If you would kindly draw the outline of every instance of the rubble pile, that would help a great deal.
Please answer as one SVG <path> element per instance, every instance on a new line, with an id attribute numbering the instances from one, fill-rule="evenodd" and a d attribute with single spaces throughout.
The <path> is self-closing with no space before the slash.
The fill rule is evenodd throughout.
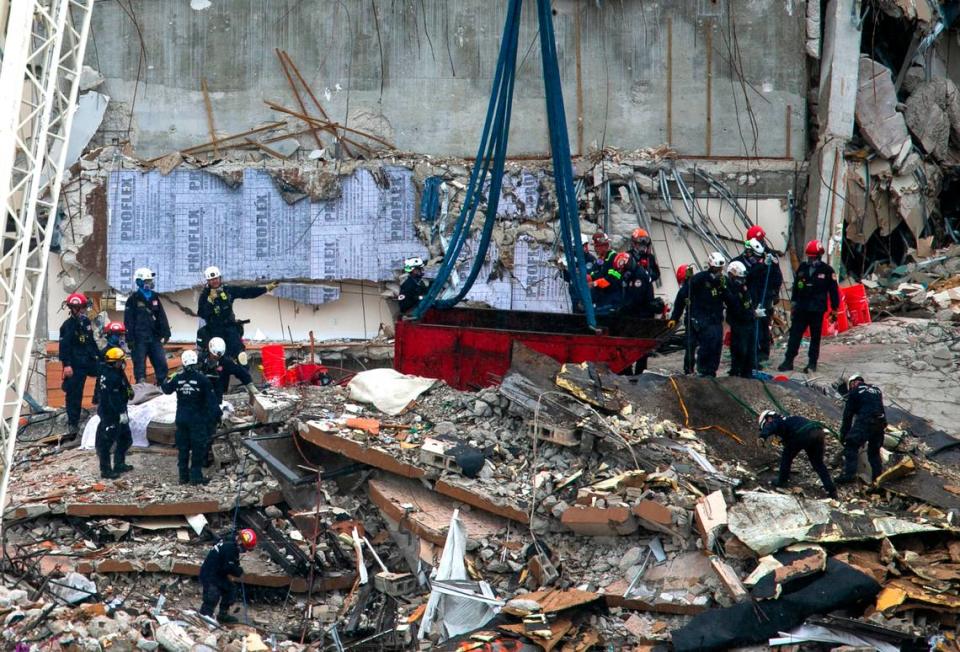
<path id="1" fill-rule="evenodd" d="M 239 401 L 229 426 L 251 428 L 222 436 L 215 446 L 215 484 L 193 489 L 169 483 L 176 460 L 160 445 L 132 453 L 135 471 L 116 481 L 95 482 L 93 452 L 65 449 L 38 456 L 36 446 L 21 451 L 5 526 L 7 587 L 27 593 L 10 603 L 25 616 L 7 624 L 8 640 L 88 647 L 111 636 L 113 649 L 148 649 L 198 645 L 216 649 L 302 649 L 301 644 L 375 640 L 386 649 L 465 649 L 491 642 L 521 641 L 542 648 L 673 644 L 678 649 L 721 649 L 767 641 L 788 632 L 795 642 L 849 633 L 894 645 L 934 639 L 941 649 L 957 649 L 948 637 L 960 607 L 954 582 L 960 582 L 960 541 L 952 534 L 960 505 L 960 474 L 937 455 L 960 446 L 960 441 L 892 407 L 884 475 L 873 492 L 844 487 L 839 501 L 825 500 L 819 481 L 805 460 L 796 460 L 789 490 L 771 490 L 779 450 L 756 441 L 756 416 L 771 406 L 837 427 L 841 404 L 830 388 L 729 378 L 705 379 L 648 374 L 622 378 L 590 363 L 563 365 L 518 345 L 500 386 L 471 392 L 385 370 L 363 372 L 341 385 L 268 389 L 247 408 Z M 234 609 L 246 624 L 219 627 L 197 617 L 199 587 L 193 578 L 211 544 L 235 523 L 258 531 L 259 547 L 242 557 L 244 598 Z M 935 333 L 907 322 L 902 335 L 926 342 Z M 830 436 L 827 459 L 839 457 L 840 445 Z M 874 338 L 869 326 L 843 337 Z M 172 629 L 187 645 L 162 640 Z M 362 389 L 372 377 L 378 390 L 372 395 Z M 65 584 L 76 602 L 58 593 Z"/>

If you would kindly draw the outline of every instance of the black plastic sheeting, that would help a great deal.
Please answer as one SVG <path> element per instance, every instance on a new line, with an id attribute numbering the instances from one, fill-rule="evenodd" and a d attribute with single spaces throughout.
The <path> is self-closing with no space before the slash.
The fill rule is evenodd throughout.
<path id="1" fill-rule="evenodd" d="M 774 601 L 740 603 L 729 608 L 709 610 L 694 617 L 686 626 L 675 631 L 672 636 L 674 648 L 677 652 L 705 650 L 726 650 L 732 647 L 761 643 L 803 623 L 808 616 L 825 613 L 873 600 L 882 587 L 872 578 L 844 563 L 828 559 L 824 573 L 810 578 L 809 582 L 798 584 L 796 589 Z"/>

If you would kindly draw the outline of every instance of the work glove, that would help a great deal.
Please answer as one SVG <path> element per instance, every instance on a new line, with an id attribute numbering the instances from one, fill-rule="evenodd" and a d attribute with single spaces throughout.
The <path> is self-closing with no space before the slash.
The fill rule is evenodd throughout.
<path id="1" fill-rule="evenodd" d="M 245 351 L 241 351 L 237 356 L 238 363 L 242 366 L 246 366 L 248 361 L 248 357 Z"/>
<path id="2" fill-rule="evenodd" d="M 778 263 L 777 257 L 771 253 L 767 253 L 765 257 L 765 264 L 769 265 L 773 265 Z"/>
<path id="3" fill-rule="evenodd" d="M 267 292 L 271 292 L 279 286 L 279 282 L 275 281 L 272 281 L 266 284 L 266 286 Z"/>
<path id="4" fill-rule="evenodd" d="M 63 368 L 63 378 L 68 379 L 66 378 L 71 378 L 73 375 L 73 371 L 72 367 L 68 365 Z"/>
<path id="5" fill-rule="evenodd" d="M 766 310 L 763 308 L 759 307 L 755 309 L 754 313 L 757 318 L 762 318 L 766 317 Z"/>
<path id="6" fill-rule="evenodd" d="M 675 320 L 671 319 L 667 322 L 668 329 L 673 329 L 676 327 L 677 323 Z"/>
<path id="7" fill-rule="evenodd" d="M 119 422 L 121 425 L 125 425 L 129 423 L 129 417 L 127 413 L 122 413 L 119 418 Z"/>
<path id="8" fill-rule="evenodd" d="M 164 337 L 160 339 L 160 341 L 162 345 L 166 345 L 168 341 L 169 338 L 165 337 Z"/>
<path id="9" fill-rule="evenodd" d="M 208 292 L 207 296 L 207 300 L 210 304 L 214 304 L 216 300 L 215 299 L 215 294 L 212 292 Z"/>

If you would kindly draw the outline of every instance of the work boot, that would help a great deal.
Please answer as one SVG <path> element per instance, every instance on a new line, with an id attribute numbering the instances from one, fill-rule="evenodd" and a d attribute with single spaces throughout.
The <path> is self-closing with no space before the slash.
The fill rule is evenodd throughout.
<path id="1" fill-rule="evenodd" d="M 235 624 L 239 622 L 237 618 L 226 612 L 222 612 L 218 617 L 218 622 L 221 624 Z"/>
<path id="2" fill-rule="evenodd" d="M 827 492 L 829 498 L 836 500 L 838 499 L 838 494 L 836 490 L 837 489 L 834 489 Z"/>
<path id="3" fill-rule="evenodd" d="M 181 485 L 185 485 L 190 483 L 190 479 L 188 475 L 180 474 L 179 479 L 179 484 Z"/>
<path id="4" fill-rule="evenodd" d="M 66 440 L 74 439 L 78 437 L 79 433 L 79 429 L 77 425 L 73 424 L 68 425 L 68 430 L 64 438 Z"/>
<path id="5" fill-rule="evenodd" d="M 260 393 L 260 392 L 254 383 L 250 382 L 244 386 L 251 398 L 256 395 Z"/>
<path id="6" fill-rule="evenodd" d="M 777 368 L 780 372 L 790 371 L 794 369 L 792 361 L 784 360 Z"/>
<path id="7" fill-rule="evenodd" d="M 851 476 L 842 475 L 836 478 L 834 482 L 839 485 L 844 484 L 850 484 L 856 482 L 856 476 Z"/>
<path id="8" fill-rule="evenodd" d="M 190 478 L 190 484 L 195 486 L 206 485 L 210 482 L 209 478 L 201 477 L 197 478 Z"/>
<path id="9" fill-rule="evenodd" d="M 804 368 L 803 373 L 815 373 L 817 370 L 817 365 L 813 363 L 809 364 Z"/>
<path id="10" fill-rule="evenodd" d="M 119 478 L 119 473 L 111 469 L 107 469 L 105 470 L 101 468 L 101 478 L 106 479 L 115 479 Z"/>
<path id="11" fill-rule="evenodd" d="M 113 470 L 117 475 L 133 470 L 134 467 L 125 463 L 125 453 L 114 452 L 114 457 Z"/>

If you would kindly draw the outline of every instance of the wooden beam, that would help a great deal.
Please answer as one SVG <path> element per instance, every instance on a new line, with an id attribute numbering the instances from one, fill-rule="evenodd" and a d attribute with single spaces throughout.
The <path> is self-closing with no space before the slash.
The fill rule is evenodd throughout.
<path id="1" fill-rule="evenodd" d="M 220 152 L 215 130 L 215 125 L 211 101 L 209 95 L 206 79 L 204 77 L 201 81 L 201 86 L 203 95 L 209 133 L 213 147 L 214 154 L 218 157 L 220 156 Z"/>

